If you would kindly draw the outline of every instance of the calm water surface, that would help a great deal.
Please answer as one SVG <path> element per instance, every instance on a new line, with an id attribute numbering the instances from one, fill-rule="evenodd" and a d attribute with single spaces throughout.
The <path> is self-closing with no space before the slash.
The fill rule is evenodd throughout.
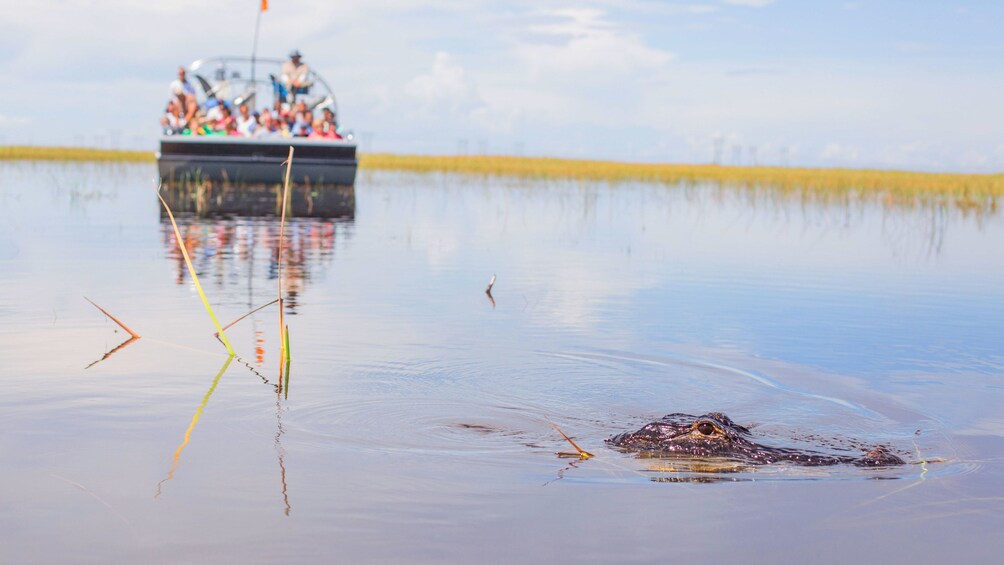
<path id="1" fill-rule="evenodd" d="M 278 395 L 278 312 L 273 305 L 227 331 L 240 358 L 228 362 L 157 206 L 151 166 L 0 163 L 0 347 L 5 393 L 0 401 L 0 559 L 4 562 L 476 562 L 825 561 L 995 560 L 1004 548 L 1004 277 L 1004 223 L 1000 211 L 817 201 L 704 187 L 542 183 L 361 172 L 351 218 L 294 220 L 288 227 L 287 312 L 293 358 L 288 387 Z M 766 467 L 750 469 L 709 468 L 697 462 L 642 459 L 606 448 L 602 440 L 671 412 L 724 411 L 769 444 L 823 449 L 886 444 L 912 464 L 892 469 Z M 225 323 L 275 298 L 278 225 L 272 218 L 184 218 L 181 231 L 211 302 Z M 554 455 L 570 448 L 545 419 L 550 418 L 596 458 L 579 462 Z M 128 336 L 86 301 L 86 295 L 144 336 L 116 350 Z M 493 272 L 498 276 L 491 301 L 483 291 Z"/>

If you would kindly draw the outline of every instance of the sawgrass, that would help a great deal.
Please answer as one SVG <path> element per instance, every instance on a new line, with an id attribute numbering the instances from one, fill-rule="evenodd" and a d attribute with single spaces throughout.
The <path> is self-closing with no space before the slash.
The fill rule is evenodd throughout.
<path id="1" fill-rule="evenodd" d="M 977 206 L 994 203 L 1004 195 L 1004 174 L 972 174 L 934 173 L 857 169 L 829 169 L 633 163 L 546 158 L 491 156 L 431 156 L 372 154 L 360 157 L 360 168 L 375 170 L 390 170 L 421 173 L 443 172 L 544 180 L 579 180 L 617 183 L 648 182 L 672 185 L 688 185 L 707 184 L 745 188 L 759 188 L 838 195 L 880 196 L 897 201 L 915 199 L 946 198 L 956 203 Z"/>
<path id="2" fill-rule="evenodd" d="M 872 169 L 830 169 L 641 163 L 510 156 L 454 156 L 367 154 L 359 157 L 360 169 L 400 171 L 422 173 L 453 173 L 544 180 L 579 180 L 618 183 L 627 182 L 650 182 L 671 185 L 709 184 L 745 188 L 761 188 L 829 196 L 854 195 L 883 198 L 890 201 L 901 202 L 918 199 L 948 201 L 964 207 L 993 207 L 1004 194 L 1004 174 L 931 173 Z M 0 146 L 0 160 L 107 161 L 154 162 L 154 152 L 68 147 Z"/>
<path id="3" fill-rule="evenodd" d="M 155 154 L 151 151 L 112 150 L 76 147 L 9 146 L 0 146 L 0 160 L 82 161 L 115 162 L 155 162 Z"/>

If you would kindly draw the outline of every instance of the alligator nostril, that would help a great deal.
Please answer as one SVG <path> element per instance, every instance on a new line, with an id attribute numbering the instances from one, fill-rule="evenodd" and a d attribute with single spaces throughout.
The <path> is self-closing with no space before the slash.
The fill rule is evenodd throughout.
<path id="1" fill-rule="evenodd" d="M 710 436 L 714 433 L 715 429 L 711 423 L 707 422 L 702 422 L 697 425 L 697 430 L 704 435 Z"/>

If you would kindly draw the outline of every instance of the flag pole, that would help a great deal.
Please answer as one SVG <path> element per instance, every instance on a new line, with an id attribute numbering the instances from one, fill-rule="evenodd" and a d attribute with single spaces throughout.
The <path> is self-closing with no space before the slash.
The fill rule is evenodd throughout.
<path id="1" fill-rule="evenodd" d="M 268 0 L 262 0 L 260 9 L 257 13 L 251 60 L 251 88 L 252 94 L 256 93 L 256 87 L 257 87 L 255 75 L 256 65 L 256 55 L 261 17 L 262 13 L 268 9 Z"/>

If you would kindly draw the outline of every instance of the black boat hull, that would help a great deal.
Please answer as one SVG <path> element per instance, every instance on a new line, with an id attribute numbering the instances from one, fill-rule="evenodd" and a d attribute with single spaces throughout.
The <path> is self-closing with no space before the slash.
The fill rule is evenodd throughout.
<path id="1" fill-rule="evenodd" d="M 319 140 L 299 138 L 267 140 L 231 137 L 171 136 L 161 138 L 158 165 L 161 178 L 166 181 L 197 178 L 238 182 L 284 182 L 285 168 L 280 165 L 287 159 L 290 146 L 294 147 L 293 165 L 291 169 L 291 181 L 297 183 L 353 185 L 357 167 L 356 146 L 354 142 L 335 140 Z"/>

